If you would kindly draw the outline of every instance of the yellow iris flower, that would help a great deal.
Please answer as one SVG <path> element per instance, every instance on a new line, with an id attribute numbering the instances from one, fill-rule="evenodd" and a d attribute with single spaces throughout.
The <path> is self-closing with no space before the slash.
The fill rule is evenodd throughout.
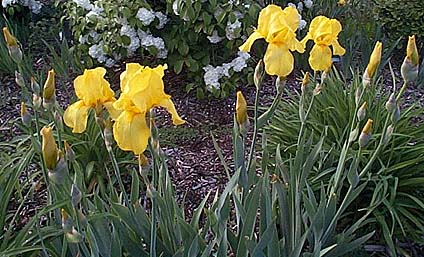
<path id="1" fill-rule="evenodd" d="M 269 5 L 260 11 L 258 22 L 258 27 L 249 37 L 243 45 L 238 48 L 242 51 L 249 52 L 254 42 L 258 39 L 262 38 L 269 43 L 264 57 L 265 71 L 270 75 L 277 75 L 281 77 L 285 77 L 290 74 L 293 69 L 294 63 L 294 58 L 290 51 L 296 51 L 303 53 L 305 48 L 296 38 L 296 31 L 300 23 L 299 15 L 296 8 L 290 6 L 283 9 L 276 5 Z"/>
<path id="2" fill-rule="evenodd" d="M 112 105 L 116 100 L 114 97 L 114 93 L 111 89 L 109 83 L 103 78 L 107 71 L 103 68 L 99 67 L 94 69 L 86 69 L 83 75 L 77 77 L 74 81 L 75 92 L 79 100 L 68 107 L 64 114 L 64 121 L 66 125 L 72 128 L 74 133 L 81 133 L 85 131 L 87 124 L 87 116 L 90 108 L 95 108 L 96 111 L 101 110 L 104 106 L 109 112 L 110 116 L 114 119 L 119 115 L 118 111 L 114 109 Z"/>
<path id="3" fill-rule="evenodd" d="M 132 151 L 136 154 L 142 154 L 147 147 L 150 131 L 146 119 L 146 113 L 152 108 L 159 106 L 164 107 L 172 116 L 173 124 L 178 125 L 185 123 L 178 114 L 172 101 L 170 95 L 165 94 L 164 89 L 164 84 L 162 78 L 167 67 L 160 65 L 155 68 L 145 67 L 135 63 L 128 63 L 125 70 L 121 75 L 121 93 L 120 97 L 113 105 L 116 109 L 122 111 L 113 126 L 113 135 L 119 147 L 123 150 L 128 151 Z"/>
<path id="4" fill-rule="evenodd" d="M 345 55 L 345 48 L 341 47 L 338 41 L 338 35 L 341 31 L 342 27 L 339 21 L 335 19 L 330 19 L 324 16 L 317 16 L 311 22 L 307 36 L 302 40 L 302 44 L 305 46 L 307 41 L 311 39 L 314 40 L 315 44 L 312 49 L 310 53 L 309 62 L 312 69 L 316 71 L 327 71 L 331 68 L 332 62 L 332 54 L 337 55 Z M 333 52 L 331 50 L 328 46 L 332 46 Z"/>

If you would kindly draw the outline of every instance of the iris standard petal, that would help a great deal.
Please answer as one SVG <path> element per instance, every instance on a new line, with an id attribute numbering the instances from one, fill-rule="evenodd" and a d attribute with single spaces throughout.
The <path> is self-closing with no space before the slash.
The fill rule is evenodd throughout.
<path id="1" fill-rule="evenodd" d="M 331 67 L 332 63 L 332 56 L 330 48 L 328 46 L 324 46 L 318 45 L 315 44 L 310 52 L 309 63 L 310 64 L 312 69 L 316 71 L 326 71 Z"/>
<path id="2" fill-rule="evenodd" d="M 252 33 L 243 45 L 242 44 L 239 48 L 240 51 L 249 52 L 251 48 L 251 47 L 256 40 L 259 39 L 263 38 L 263 36 L 258 32 L 256 31 Z"/>
<path id="3" fill-rule="evenodd" d="M 85 105 L 89 105 L 94 106 L 98 101 L 103 102 L 109 100 L 114 97 L 114 92 L 110 88 L 109 84 L 104 78 L 105 73 L 106 75 L 106 71 L 103 67 L 98 67 L 94 69 L 86 69 L 83 75 L 77 77 L 74 81 L 74 86 L 76 94 L 78 98 L 84 101 Z"/>
<path id="4" fill-rule="evenodd" d="M 125 92 L 128 84 L 129 79 L 133 77 L 137 71 L 142 70 L 144 67 L 137 63 L 127 63 L 126 65 L 126 69 L 125 71 L 121 73 L 120 78 L 121 84 L 120 82 L 121 92 Z"/>
<path id="5" fill-rule="evenodd" d="M 68 107 L 64 113 L 63 119 L 64 119 L 65 124 L 73 129 L 73 133 L 81 133 L 85 131 L 87 124 L 87 119 L 88 111 L 90 108 L 90 106 L 85 105 L 83 101 L 81 100 L 76 102 L 69 106 Z"/>
<path id="6" fill-rule="evenodd" d="M 178 114 L 174 104 L 171 100 L 172 99 L 162 99 L 159 105 L 165 108 L 171 114 L 174 126 L 175 125 L 180 125 L 185 123 L 185 122 Z"/>
<path id="7" fill-rule="evenodd" d="M 280 6 L 279 6 L 271 4 L 261 10 L 259 14 L 258 21 L 258 27 L 256 31 L 266 38 L 270 32 L 271 24 L 271 23 L 275 22 L 277 17 L 281 15 L 282 15 L 283 11 Z"/>
<path id="8" fill-rule="evenodd" d="M 298 29 L 300 21 L 299 14 L 296 8 L 292 7 L 293 6 L 288 6 L 283 10 L 284 14 L 284 16 L 280 19 L 283 20 L 284 24 L 289 27 L 292 31 L 296 31 Z"/>
<path id="9" fill-rule="evenodd" d="M 284 44 L 279 45 L 277 44 L 269 44 L 264 57 L 265 68 L 266 72 L 270 75 L 277 75 L 281 77 L 285 77 L 290 74 L 293 69 L 294 63 L 294 59 L 292 55 L 289 50 L 288 46 Z"/>
<path id="10" fill-rule="evenodd" d="M 140 154 L 144 152 L 147 146 L 149 137 L 150 135 L 150 131 L 147 125 L 146 120 L 145 113 L 137 113 L 129 111 L 123 111 L 116 121 L 113 126 L 113 133 L 115 140 L 120 148 L 125 151 L 132 151 L 136 154 Z"/>

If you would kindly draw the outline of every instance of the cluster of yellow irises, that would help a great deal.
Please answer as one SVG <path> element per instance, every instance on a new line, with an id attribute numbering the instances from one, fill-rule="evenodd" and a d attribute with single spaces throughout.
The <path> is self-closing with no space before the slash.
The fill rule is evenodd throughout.
<path id="1" fill-rule="evenodd" d="M 121 96 L 116 100 L 108 82 L 104 78 L 106 70 L 100 67 L 89 70 L 85 70 L 84 74 L 76 78 L 74 82 L 75 93 L 80 100 L 74 103 L 67 108 L 64 114 L 64 121 L 66 125 L 72 128 L 74 133 L 81 133 L 85 131 L 87 123 L 87 118 L 88 110 L 92 107 L 96 112 L 98 116 L 104 108 L 108 111 L 111 118 L 116 121 L 113 126 L 113 135 L 118 145 L 121 149 L 139 154 L 143 153 L 147 146 L 150 134 L 150 130 L 146 120 L 146 116 L 151 108 L 158 106 L 164 107 L 171 113 L 174 125 L 184 124 L 184 120 L 179 116 L 171 99 L 171 96 L 164 93 L 164 84 L 162 79 L 166 66 L 159 65 L 155 68 L 146 67 L 136 63 L 129 63 L 120 77 Z"/>
<path id="2" fill-rule="evenodd" d="M 298 29 L 300 20 L 298 10 L 290 5 L 284 9 L 276 5 L 269 5 L 259 12 L 258 26 L 243 45 L 239 47 L 241 51 L 249 51 L 255 40 L 264 38 L 268 45 L 264 58 L 265 68 L 266 72 L 271 75 L 277 75 L 284 78 L 292 72 L 294 65 L 294 59 L 291 51 L 304 52 L 308 40 L 313 40 L 315 43 L 310 53 L 309 62 L 312 69 L 316 71 L 327 71 L 331 68 L 332 62 L 332 55 L 344 55 L 345 50 L 338 42 L 338 35 L 342 29 L 340 22 L 335 19 L 330 19 L 324 16 L 317 16 L 311 22 L 308 33 L 304 39 L 300 41 L 296 38 L 296 30 Z M 332 46 L 333 52 L 329 47 Z"/>
<path id="3" fill-rule="evenodd" d="M 160 105 L 165 108 L 171 113 L 174 125 L 184 124 L 184 120 L 179 116 L 169 95 L 165 94 L 163 80 L 164 70 L 168 67 L 160 65 L 154 68 L 146 67 L 136 63 L 129 63 L 120 77 L 121 94 L 119 99 L 114 98 L 114 93 L 105 79 L 106 70 L 101 67 L 85 70 L 83 74 L 74 80 L 75 93 L 79 100 L 68 107 L 64 114 L 64 121 L 66 125 L 72 128 L 74 133 L 81 133 L 86 130 L 88 110 L 93 108 L 99 117 L 105 108 L 114 122 L 113 129 L 114 138 L 121 149 L 139 154 L 143 153 L 147 147 L 150 131 L 146 118 L 150 109 Z M 300 41 L 296 38 L 296 31 L 299 25 L 300 19 L 296 8 L 290 6 L 283 9 L 276 5 L 269 5 L 259 12 L 258 26 L 241 47 L 240 51 L 250 51 L 253 44 L 257 39 L 264 39 L 268 44 L 264 59 L 266 73 L 284 78 L 291 73 L 294 67 L 294 58 L 291 51 L 302 53 L 305 51 L 307 41 L 312 40 L 316 43 L 311 50 L 309 58 L 309 64 L 314 71 L 328 71 L 332 64 L 332 55 L 344 55 L 345 50 L 338 42 L 338 34 L 343 30 L 339 21 L 322 16 L 315 17 L 311 22 L 308 33 L 304 39 Z M 408 40 L 407 55 L 401 69 L 405 81 L 412 81 L 418 75 L 418 55 L 414 35 Z M 377 42 L 363 77 L 364 86 L 370 83 L 375 74 L 381 58 L 382 44 Z M 246 101 L 240 91 L 237 95 L 237 120 L 239 124 L 248 122 L 247 114 Z M 3 27 L 3 32 L 11 55 L 20 60 L 21 56 L 17 42 L 7 29 Z M 54 73 L 52 69 L 45 84 L 43 98 L 46 105 L 54 96 Z M 42 130 L 43 137 L 54 140 L 50 130 Z M 57 157 L 48 158 L 45 155 L 45 159 L 56 159 Z"/>

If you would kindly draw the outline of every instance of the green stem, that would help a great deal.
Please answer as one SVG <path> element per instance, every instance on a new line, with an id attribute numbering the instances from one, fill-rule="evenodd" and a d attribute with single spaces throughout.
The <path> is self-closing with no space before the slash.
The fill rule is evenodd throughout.
<path id="1" fill-rule="evenodd" d="M 254 126 L 253 135 L 252 139 L 249 153 L 248 157 L 248 161 L 247 165 L 246 170 L 249 171 L 252 161 L 254 153 L 259 128 L 258 128 L 259 102 L 259 89 L 257 86 L 256 91 L 254 107 Z M 260 84 L 262 84 L 262 81 L 260 81 Z"/>
<path id="2" fill-rule="evenodd" d="M 127 205 L 130 210 L 131 211 L 132 211 L 132 207 L 129 200 L 128 196 L 125 190 L 125 188 L 120 175 L 120 171 L 119 166 L 116 159 L 115 155 L 114 155 L 112 147 L 108 147 L 106 144 L 106 139 L 103 131 L 101 126 L 97 121 L 97 124 L 100 130 L 100 132 L 104 142 L 105 142 L 105 146 L 107 150 L 109 157 L 111 160 L 114 172 L 116 177 L 121 191 L 124 197 L 125 204 Z"/>

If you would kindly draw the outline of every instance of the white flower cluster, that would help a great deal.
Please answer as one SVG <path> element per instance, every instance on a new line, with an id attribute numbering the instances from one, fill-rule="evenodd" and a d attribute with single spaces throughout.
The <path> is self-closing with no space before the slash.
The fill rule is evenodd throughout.
<path id="1" fill-rule="evenodd" d="M 232 40 L 237 38 L 236 31 L 237 29 L 241 28 L 241 22 L 238 20 L 243 18 L 243 14 L 240 12 L 235 11 L 234 14 L 236 16 L 236 20 L 233 22 L 232 22 L 229 20 L 228 19 L 227 26 L 225 29 L 225 36 L 229 39 L 227 40 Z"/>
<path id="2" fill-rule="evenodd" d="M 229 63 L 225 63 L 220 66 L 214 67 L 210 65 L 203 68 L 205 72 L 204 77 L 204 81 L 209 91 L 212 91 L 212 89 L 220 89 L 220 85 L 219 80 L 223 77 L 230 77 L 229 69 L 231 69 L 235 72 L 239 72 L 243 70 L 247 65 L 247 61 L 250 57 L 249 53 L 239 51 L 238 56 Z"/>
<path id="3" fill-rule="evenodd" d="M 100 3 L 96 2 L 93 4 L 89 1 L 91 0 L 73 0 L 74 3 L 76 3 L 76 5 L 82 8 L 87 11 L 90 11 L 86 14 L 86 18 L 95 17 L 99 17 L 104 10 L 103 8 L 98 5 Z"/>
<path id="4" fill-rule="evenodd" d="M 104 63 L 106 67 L 111 67 L 116 63 L 115 59 L 107 57 L 106 54 L 103 49 L 104 47 L 104 43 L 105 42 L 101 41 L 97 44 L 93 44 L 89 49 L 89 54 L 92 58 L 96 59 L 99 63 Z"/>
<path id="5" fill-rule="evenodd" d="M 207 36 L 207 38 L 212 44 L 216 44 L 223 40 L 224 38 L 219 36 L 218 31 L 216 30 L 214 30 L 212 34 L 212 36 Z"/>
<path id="6" fill-rule="evenodd" d="M 36 0 L 2 0 L 1 3 L 2 3 L 2 7 L 5 8 L 10 5 L 18 4 L 28 7 L 31 11 L 32 13 L 39 14 L 43 5 L 42 4 L 42 3 Z"/>
<path id="7" fill-rule="evenodd" d="M 122 26 L 120 30 L 120 35 L 126 36 L 130 38 L 130 44 L 125 46 L 127 48 L 128 52 L 128 56 L 132 56 L 137 50 L 140 46 L 140 40 L 138 37 L 137 31 L 133 28 L 127 24 L 126 24 Z"/>
<path id="8" fill-rule="evenodd" d="M 154 20 L 156 18 L 158 19 L 159 23 L 156 27 L 158 29 L 162 29 L 166 24 L 168 20 L 167 16 L 164 14 L 160 12 L 156 12 L 143 7 L 138 10 L 136 17 L 137 18 L 141 21 L 144 26 L 149 26 Z"/>
<path id="9" fill-rule="evenodd" d="M 151 46 L 154 46 L 158 51 L 157 57 L 163 59 L 167 58 L 168 51 L 165 46 L 165 43 L 163 39 L 159 37 L 155 37 L 151 34 L 149 32 L 141 31 L 143 30 L 138 30 L 138 35 L 140 39 L 140 45 L 145 48 L 147 48 Z"/>

